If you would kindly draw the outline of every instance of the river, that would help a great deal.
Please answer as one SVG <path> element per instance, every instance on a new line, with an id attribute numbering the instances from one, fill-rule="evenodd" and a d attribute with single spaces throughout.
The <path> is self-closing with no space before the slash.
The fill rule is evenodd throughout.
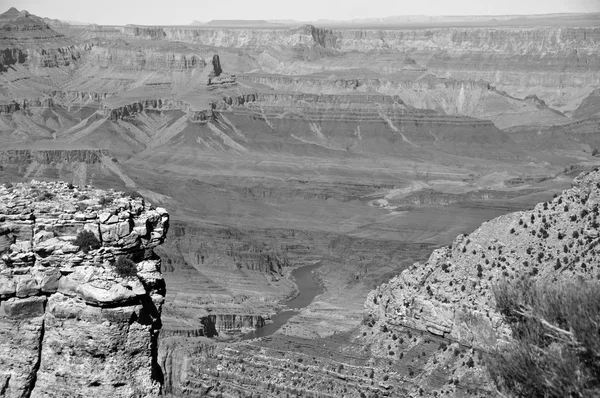
<path id="1" fill-rule="evenodd" d="M 271 335 L 279 329 L 293 316 L 297 314 L 299 310 L 309 305 L 317 295 L 323 292 L 322 288 L 313 277 L 312 272 L 322 265 L 320 261 L 316 263 L 298 268 L 292 271 L 292 276 L 297 286 L 300 293 L 295 297 L 286 303 L 286 309 L 279 312 L 271 318 L 272 323 L 269 323 L 264 326 L 242 336 L 241 340 L 248 340 Z"/>

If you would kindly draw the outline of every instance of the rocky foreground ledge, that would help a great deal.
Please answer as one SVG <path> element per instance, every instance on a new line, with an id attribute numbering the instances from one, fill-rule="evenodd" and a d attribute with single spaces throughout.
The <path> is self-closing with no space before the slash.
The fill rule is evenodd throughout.
<path id="1" fill-rule="evenodd" d="M 112 397 L 152 396 L 159 393 L 162 378 L 156 360 L 158 332 L 161 326 L 160 315 L 166 287 L 160 271 L 160 259 L 152 250 L 164 241 L 169 223 L 169 214 L 162 208 L 153 208 L 142 199 L 116 192 L 74 187 L 70 184 L 33 181 L 0 188 L 0 396 L 13 397 L 103 396 Z M 79 247 L 82 231 L 90 231 L 98 241 L 87 235 L 94 242 Z"/>

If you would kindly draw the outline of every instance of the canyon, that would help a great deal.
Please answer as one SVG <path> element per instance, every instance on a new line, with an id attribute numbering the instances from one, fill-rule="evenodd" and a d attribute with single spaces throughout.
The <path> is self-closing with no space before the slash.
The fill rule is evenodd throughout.
<path id="1" fill-rule="evenodd" d="M 535 263 L 537 277 L 548 280 L 594 274 L 593 254 L 573 241 L 578 260 L 558 277 L 551 256 L 537 260 L 538 252 L 555 250 L 557 230 L 571 237 L 571 217 L 583 211 L 594 215 L 597 174 L 598 158 L 600 123 L 600 32 L 596 13 L 576 19 L 499 20 L 471 25 L 429 22 L 421 26 L 262 25 L 106 26 L 58 23 L 13 8 L 0 16 L 0 182 L 12 184 L 0 194 L 22 199 L 17 208 L 2 209 L 4 223 L 28 225 L 6 229 L 0 250 L 33 263 L 13 265 L 0 278 L 35 280 L 36 290 L 0 294 L 3 342 L 0 359 L 5 362 L 21 337 L 29 359 L 0 375 L 0 396 L 58 396 L 69 382 L 84 393 L 117 396 L 287 396 L 497 396 L 482 359 L 491 345 L 508 338 L 489 291 L 502 274 L 530 273 Z M 123 373 L 68 379 L 71 368 L 54 369 L 60 339 L 81 339 L 101 333 L 114 337 L 69 347 L 69 354 L 87 350 L 86 366 L 130 360 Z M 122 289 L 124 282 L 112 275 L 110 255 L 129 254 L 137 264 L 141 282 L 130 287 L 135 296 L 102 302 L 85 295 L 96 290 L 77 288 L 100 278 L 104 289 Z M 103 196 L 119 220 L 127 207 L 134 232 L 142 216 L 153 225 L 130 246 L 128 234 L 104 245 L 101 216 Z M 85 224 L 97 225 L 104 247 L 82 257 L 68 243 Z M 38 221 L 20 220 L 22 212 L 50 220 L 58 254 L 37 250 Z M 293 278 L 305 269 L 321 287 L 314 300 L 289 313 L 301 286 Z M 533 215 L 553 238 L 530 236 L 517 222 Z M 44 189 L 61 198 L 56 209 L 42 209 L 30 191 Z M 75 190 L 89 196 L 87 211 L 71 213 Z M 267 335 L 253 332 L 270 325 L 280 313 L 290 317 Z M 593 239 L 592 221 L 577 220 L 577 231 Z M 58 278 L 58 289 L 44 291 L 44 271 Z M 73 225 L 58 228 L 59 213 L 73 214 Z M 561 212 L 557 201 L 569 202 L 569 210 Z"/>

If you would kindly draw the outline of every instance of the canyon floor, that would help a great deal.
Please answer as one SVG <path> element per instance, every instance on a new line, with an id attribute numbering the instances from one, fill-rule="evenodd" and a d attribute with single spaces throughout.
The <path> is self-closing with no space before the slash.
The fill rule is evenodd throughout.
<path id="1" fill-rule="evenodd" d="M 400 341 L 392 362 L 381 340 L 365 323 L 365 303 L 368 293 L 461 235 L 502 214 L 529 209 L 569 187 L 574 176 L 600 165 L 600 30 L 596 13 L 574 19 L 512 20 L 470 25 L 323 27 L 309 25 L 278 28 L 103 26 L 74 26 L 12 9 L 0 16 L 0 175 L 1 181 L 56 180 L 138 193 L 153 204 L 169 209 L 171 226 L 167 241 L 155 251 L 160 255 L 167 292 L 163 309 L 159 354 L 164 374 L 164 392 L 174 395 L 244 396 L 365 396 L 419 393 L 419 389 L 454 396 L 495 395 L 473 347 L 409 327 L 397 331 L 392 341 Z M 298 292 L 290 274 L 295 268 L 320 263 L 314 274 L 323 292 L 271 336 L 239 342 L 241 335 L 262 326 Z M 465 355 L 475 359 L 477 366 L 465 366 Z M 445 368 L 432 365 L 433 358 L 448 364 Z"/>

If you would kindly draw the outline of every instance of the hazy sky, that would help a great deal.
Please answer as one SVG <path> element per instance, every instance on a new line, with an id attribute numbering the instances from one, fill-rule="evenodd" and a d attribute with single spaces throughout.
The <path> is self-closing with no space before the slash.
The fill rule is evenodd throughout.
<path id="1" fill-rule="evenodd" d="M 130 24 L 188 24 L 194 20 L 205 21 L 216 19 L 290 19 L 303 20 L 332 19 L 341 20 L 402 15 L 492 15 L 579 12 L 600 12 L 600 0 L 296 0 L 292 1 L 280 0 L 125 0 L 0 0 L 0 7 L 7 9 L 12 6 L 39 16 L 67 20 L 119 25 Z"/>

